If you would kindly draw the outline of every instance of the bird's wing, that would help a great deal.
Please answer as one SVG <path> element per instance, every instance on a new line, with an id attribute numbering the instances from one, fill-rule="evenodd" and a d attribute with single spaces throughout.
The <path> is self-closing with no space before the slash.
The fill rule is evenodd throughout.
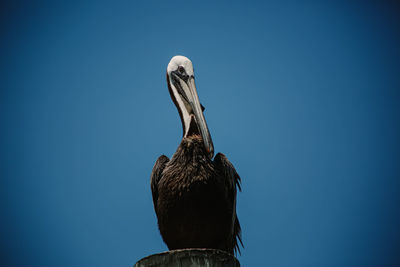
<path id="1" fill-rule="evenodd" d="M 157 160 L 153 168 L 151 175 L 150 182 L 153 200 L 154 208 L 157 214 L 157 209 L 158 191 L 158 185 L 160 178 L 161 180 L 162 173 L 166 165 L 169 161 L 168 157 L 164 155 L 161 155 Z"/>
<path id="2" fill-rule="evenodd" d="M 240 242 L 241 246 L 243 247 L 241 236 L 241 229 L 240 224 L 238 218 L 236 214 L 236 197 L 237 189 L 241 190 L 241 179 L 232 164 L 223 153 L 218 153 L 214 159 L 214 163 L 216 167 L 223 175 L 225 179 L 229 201 L 233 204 L 232 211 L 233 211 L 232 218 L 233 222 L 232 225 L 232 233 L 233 233 L 231 242 L 232 242 L 229 246 L 233 249 L 240 254 L 240 250 L 238 242 Z"/>

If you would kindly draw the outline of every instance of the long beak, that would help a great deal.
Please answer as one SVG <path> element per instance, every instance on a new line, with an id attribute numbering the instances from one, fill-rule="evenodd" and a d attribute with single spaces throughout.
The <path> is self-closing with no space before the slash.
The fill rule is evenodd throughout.
<path id="1" fill-rule="evenodd" d="M 195 118 L 198 128 L 203 139 L 204 144 L 207 152 L 212 159 L 214 152 L 213 143 L 209 132 L 208 127 L 203 114 L 202 107 L 199 100 L 193 76 L 189 77 L 180 77 L 180 75 L 176 73 L 172 72 L 173 79 L 179 93 L 183 98 L 189 105 L 187 108 L 189 114 L 193 114 Z"/>

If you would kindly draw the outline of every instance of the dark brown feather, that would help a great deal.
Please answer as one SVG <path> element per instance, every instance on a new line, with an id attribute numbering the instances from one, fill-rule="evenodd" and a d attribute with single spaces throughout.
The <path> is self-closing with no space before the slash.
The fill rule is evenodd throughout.
<path id="1" fill-rule="evenodd" d="M 158 226 L 163 239 L 169 249 L 198 248 L 212 248 L 224 250 L 233 254 L 238 248 L 238 239 L 241 244 L 240 225 L 236 215 L 236 187 L 240 188 L 240 179 L 232 165 L 223 154 L 217 154 L 214 161 L 210 160 L 205 150 L 202 138 L 196 134 L 182 139 L 181 143 L 171 160 L 164 156 L 160 157 L 155 164 L 151 177 L 151 186 L 155 210 L 158 218 Z"/>
<path id="2" fill-rule="evenodd" d="M 158 189 L 158 184 L 165 166 L 169 161 L 168 157 L 164 155 L 161 155 L 157 160 L 154 166 L 153 165 L 153 170 L 151 174 L 150 182 L 153 200 L 154 207 L 157 212 Z"/>

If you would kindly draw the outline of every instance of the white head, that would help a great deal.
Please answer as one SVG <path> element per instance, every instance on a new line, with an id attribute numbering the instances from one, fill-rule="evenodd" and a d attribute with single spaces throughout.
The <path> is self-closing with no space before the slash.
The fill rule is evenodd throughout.
<path id="1" fill-rule="evenodd" d="M 183 129 L 183 137 L 187 137 L 195 133 L 201 135 L 207 152 L 208 152 L 211 159 L 213 156 L 213 145 L 203 113 L 204 108 L 200 104 L 195 85 L 194 78 L 194 74 L 192 62 L 187 58 L 183 56 L 174 56 L 169 63 L 167 69 L 167 82 L 171 97 L 175 104 L 179 112 L 181 118 Z"/>
<path id="2" fill-rule="evenodd" d="M 167 68 L 167 74 L 168 72 L 169 76 L 172 71 L 176 71 L 179 67 L 180 66 L 185 69 L 186 73 L 190 76 L 194 76 L 193 66 L 191 60 L 186 57 L 178 55 L 176 56 L 174 56 L 170 61 Z"/>

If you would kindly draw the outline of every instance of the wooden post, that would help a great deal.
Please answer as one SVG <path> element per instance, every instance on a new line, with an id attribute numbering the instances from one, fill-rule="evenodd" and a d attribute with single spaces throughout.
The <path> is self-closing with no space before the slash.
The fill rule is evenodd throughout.
<path id="1" fill-rule="evenodd" d="M 226 252 L 220 250 L 212 249 L 183 249 L 179 250 L 173 250 L 161 253 L 148 256 L 138 261 L 133 267 L 159 267 L 163 266 L 168 267 L 226 267 L 240 267 L 239 261 L 232 255 Z"/>

